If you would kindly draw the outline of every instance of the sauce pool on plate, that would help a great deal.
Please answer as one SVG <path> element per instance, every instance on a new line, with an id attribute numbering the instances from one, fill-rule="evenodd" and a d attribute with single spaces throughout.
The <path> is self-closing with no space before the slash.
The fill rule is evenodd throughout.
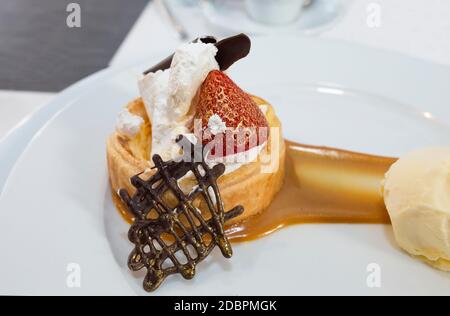
<path id="1" fill-rule="evenodd" d="M 305 145 L 287 141 L 286 174 L 284 185 L 271 204 L 265 211 L 238 224 L 226 227 L 227 235 L 231 241 L 236 242 L 252 240 L 268 235 L 288 225 L 312 223 L 358 223 L 389 224 L 390 220 L 384 204 L 381 188 L 381 182 L 386 172 L 397 159 L 357 153 L 338 149 Z M 121 214 L 129 223 L 133 223 L 133 218 L 120 201 L 117 195 L 113 195 L 113 200 Z"/>

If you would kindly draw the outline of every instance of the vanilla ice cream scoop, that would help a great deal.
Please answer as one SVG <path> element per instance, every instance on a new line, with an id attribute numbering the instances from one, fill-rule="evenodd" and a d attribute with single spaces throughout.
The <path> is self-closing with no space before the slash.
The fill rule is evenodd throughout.
<path id="1" fill-rule="evenodd" d="M 450 148 L 428 148 L 416 151 L 406 155 L 393 165 L 386 175 L 384 183 L 384 198 L 392 223 L 396 239 L 399 246 L 411 254 L 421 258 L 434 267 L 444 271 L 450 271 Z"/>

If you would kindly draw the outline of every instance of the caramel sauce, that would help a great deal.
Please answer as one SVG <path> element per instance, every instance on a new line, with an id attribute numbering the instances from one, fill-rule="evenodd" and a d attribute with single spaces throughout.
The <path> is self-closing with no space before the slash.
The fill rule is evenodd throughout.
<path id="1" fill-rule="evenodd" d="M 362 223 L 385 224 L 391 223 L 385 207 L 381 190 L 381 182 L 385 174 L 396 159 L 363 154 L 331 148 L 304 145 L 291 142 L 287 142 L 286 169 L 286 178 L 283 186 L 268 209 L 257 215 L 250 218 L 239 224 L 227 227 L 227 236 L 234 242 L 248 241 L 266 236 L 288 225 L 314 223 Z M 123 217 L 130 223 L 134 220 L 114 193 L 113 199 Z"/>
<path id="2" fill-rule="evenodd" d="M 227 228 L 227 235 L 233 241 L 245 241 L 260 238 L 270 234 L 288 225 L 312 223 L 364 223 L 385 224 L 390 223 L 389 217 L 385 207 L 381 190 L 381 183 L 384 175 L 396 159 L 363 154 L 331 148 L 310 146 L 287 142 L 286 174 L 285 183 L 268 209 L 258 215 L 252 217 L 240 224 Z"/>
<path id="3" fill-rule="evenodd" d="M 114 204 L 122 217 L 127 223 L 131 225 L 134 221 L 134 217 L 133 216 L 128 210 L 124 203 L 121 200 L 118 194 L 113 192 L 112 195 L 113 204 Z"/>

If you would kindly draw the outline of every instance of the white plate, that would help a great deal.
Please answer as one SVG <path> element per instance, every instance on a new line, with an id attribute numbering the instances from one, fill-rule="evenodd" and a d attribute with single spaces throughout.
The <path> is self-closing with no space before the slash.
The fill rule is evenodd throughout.
<path id="1" fill-rule="evenodd" d="M 0 193 L 2 190 L 5 182 L 12 167 L 34 134 L 57 112 L 61 109 L 61 104 L 71 103 L 71 98 L 75 97 L 80 89 L 86 88 L 86 84 L 91 80 L 85 79 L 82 83 L 78 83 L 69 88 L 62 94 L 60 94 L 56 102 L 50 102 L 46 105 L 41 107 L 37 110 L 23 119 L 21 122 L 8 132 L 5 136 L 0 139 L 0 159 L 1 163 L 0 168 Z M 93 79 L 100 77 L 103 72 L 102 71 L 92 76 Z"/>
<path id="2" fill-rule="evenodd" d="M 59 100 L 61 110 L 39 131 L 23 153 L 11 172 L 0 199 L 0 294 L 144 294 L 140 287 L 141 279 L 127 270 L 125 264 L 131 247 L 126 238 L 127 226 L 113 208 L 109 194 L 105 156 L 105 139 L 113 129 L 116 114 L 125 103 L 137 95 L 135 76 L 145 65 L 126 71 L 109 71 L 95 79 L 90 79 L 84 88 L 63 93 Z M 233 68 L 231 76 L 245 88 L 270 100 L 283 120 L 286 137 L 294 140 L 390 155 L 398 155 L 416 147 L 433 144 L 450 145 L 449 109 L 441 105 L 444 100 L 450 100 L 450 92 L 445 88 L 450 79 L 449 69 L 398 56 L 337 43 L 303 39 L 280 38 L 256 40 L 251 56 Z M 434 270 L 399 251 L 393 242 L 390 227 L 378 225 L 306 225 L 291 227 L 264 239 L 235 246 L 235 256 L 227 262 L 216 253 L 206 262 L 199 265 L 197 278 L 187 282 L 176 276 L 170 278 L 155 294 L 185 295 L 244 294 L 450 294 L 449 275 Z M 376 290 L 367 286 L 367 265 L 375 262 L 381 266 L 382 287 Z M 81 267 L 81 288 L 74 288 L 66 286 L 71 262 Z M 273 59 L 273 47 L 286 47 L 290 49 L 280 49 L 278 59 Z"/>

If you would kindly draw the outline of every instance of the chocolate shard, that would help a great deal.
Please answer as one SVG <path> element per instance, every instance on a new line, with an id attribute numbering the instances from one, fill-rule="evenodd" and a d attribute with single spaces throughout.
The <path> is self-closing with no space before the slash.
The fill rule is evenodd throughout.
<path id="1" fill-rule="evenodd" d="M 240 34 L 224 39 L 218 42 L 215 38 L 211 36 L 207 36 L 195 39 L 193 42 L 197 42 L 200 41 L 204 43 L 210 43 L 215 45 L 218 49 L 216 57 L 219 66 L 222 71 L 226 70 L 232 65 L 239 60 L 245 57 L 249 54 L 251 46 L 251 40 L 247 35 L 243 34 Z M 164 70 L 169 69 L 174 55 L 173 54 L 151 68 L 145 71 L 143 75 L 160 70 Z"/>
<path id="2" fill-rule="evenodd" d="M 247 35 L 243 34 L 239 34 L 222 40 L 215 44 L 218 49 L 218 52 L 216 56 L 216 59 L 222 71 L 226 70 L 236 62 L 241 59 L 246 57 L 249 53 L 251 48 L 251 40 Z"/>
<path id="3" fill-rule="evenodd" d="M 225 171 L 224 165 L 219 164 L 211 169 L 203 160 L 199 162 L 194 159 L 196 147 L 191 144 L 190 158 L 177 162 L 172 161 L 164 162 L 158 154 L 152 158 L 157 172 L 147 180 L 141 179 L 139 175 L 132 177 L 131 182 L 137 190 L 132 198 L 126 190 L 120 190 L 119 195 L 135 217 L 135 221 L 130 228 L 128 235 L 130 241 L 135 245 L 128 259 L 128 266 L 132 271 L 147 270 L 143 285 L 146 291 L 155 291 L 169 275 L 179 273 L 186 279 L 191 279 L 195 276 L 197 264 L 205 259 L 215 247 L 219 247 L 224 257 L 228 258 L 232 257 L 232 247 L 224 232 L 224 223 L 229 220 L 243 213 L 243 207 L 238 206 L 225 213 L 219 189 L 216 181 Z M 187 194 L 181 190 L 178 181 L 191 171 L 196 180 L 191 192 Z M 194 202 L 200 200 L 204 201 L 207 209 L 200 211 Z M 183 138 L 178 141 L 186 144 L 187 139 Z M 170 203 L 166 198 L 171 197 Z"/>

